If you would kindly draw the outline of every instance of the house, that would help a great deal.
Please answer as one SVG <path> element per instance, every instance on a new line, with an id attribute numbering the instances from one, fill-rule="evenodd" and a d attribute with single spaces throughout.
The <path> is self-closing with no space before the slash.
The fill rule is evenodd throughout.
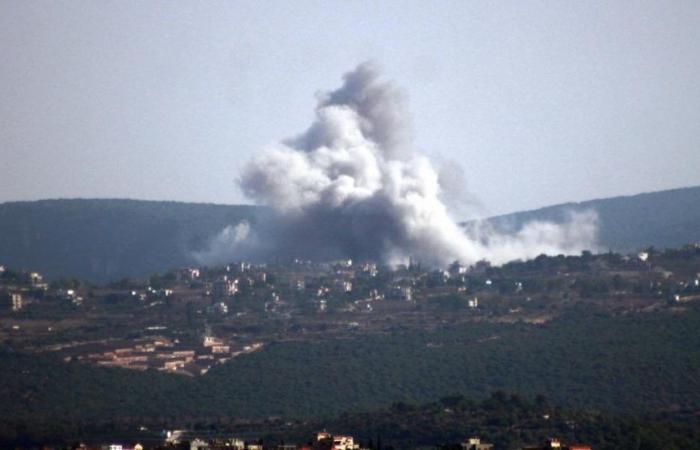
<path id="1" fill-rule="evenodd" d="M 238 280 L 229 280 L 227 276 L 223 276 L 213 282 L 212 287 L 212 296 L 215 298 L 223 298 L 235 295 L 238 291 Z"/>
<path id="2" fill-rule="evenodd" d="M 229 313 L 228 306 L 223 302 L 219 301 L 207 307 L 207 313 L 212 314 L 225 315 Z"/>
<path id="3" fill-rule="evenodd" d="M 39 285 L 43 283 L 43 277 L 40 273 L 36 272 L 30 272 L 28 275 L 29 280 L 31 284 L 35 286 Z"/>
<path id="4" fill-rule="evenodd" d="M 338 284 L 337 286 L 340 291 L 344 293 L 351 293 L 352 291 L 353 285 L 351 281 L 343 280 L 341 280 Z"/>
<path id="5" fill-rule="evenodd" d="M 230 353 L 230 346 L 226 345 L 214 345 L 210 346 L 212 354 L 223 354 Z"/>
<path id="6" fill-rule="evenodd" d="M 489 450 L 493 449 L 493 444 L 483 443 L 481 442 L 480 438 L 476 437 L 472 437 L 460 443 L 462 450 Z"/>
<path id="7" fill-rule="evenodd" d="M 206 334 L 203 339 L 203 346 L 206 347 L 210 347 L 224 345 L 224 341 L 220 338 L 215 337 L 210 335 L 211 334 Z"/>
<path id="8" fill-rule="evenodd" d="M 165 435 L 165 443 L 169 445 L 176 445 L 182 442 L 183 438 L 187 432 L 184 430 L 168 430 Z"/>
<path id="9" fill-rule="evenodd" d="M 0 310 L 16 312 L 20 311 L 24 306 L 22 297 L 21 293 L 17 292 L 4 292 L 0 291 Z"/>
<path id="10" fill-rule="evenodd" d="M 23 302 L 22 295 L 19 293 L 10 293 L 11 310 L 14 312 L 20 311 L 23 307 Z"/>
<path id="11" fill-rule="evenodd" d="M 531 446 L 523 447 L 522 450 L 547 450 L 551 449 L 564 450 L 591 450 L 591 446 L 583 444 L 578 444 L 564 445 L 559 439 L 555 438 L 548 438 L 542 445 L 538 446 Z"/>
<path id="12" fill-rule="evenodd" d="M 201 273 L 199 268 L 185 268 L 181 275 L 186 279 L 193 280 L 200 278 Z"/>
<path id="13" fill-rule="evenodd" d="M 209 449 L 209 445 L 206 441 L 196 438 L 191 441 L 190 442 L 190 450 L 207 450 Z"/>
<path id="14" fill-rule="evenodd" d="M 333 435 L 325 431 L 316 433 L 316 436 L 312 448 L 315 450 L 359 450 L 360 446 L 354 443 L 354 439 L 352 436 L 338 435 Z"/>
<path id="15" fill-rule="evenodd" d="M 241 439 L 233 438 L 229 440 L 228 445 L 231 448 L 235 450 L 244 450 L 245 448 L 245 442 Z"/>
<path id="16" fill-rule="evenodd" d="M 376 263 L 364 263 L 361 267 L 361 275 L 365 277 L 376 277 L 378 273 L 378 271 Z"/>

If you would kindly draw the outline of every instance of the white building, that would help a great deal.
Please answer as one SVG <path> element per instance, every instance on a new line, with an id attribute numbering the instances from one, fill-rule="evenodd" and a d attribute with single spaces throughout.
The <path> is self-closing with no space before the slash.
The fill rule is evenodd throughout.
<path id="1" fill-rule="evenodd" d="M 231 296 L 235 295 L 238 291 L 238 279 L 229 280 L 227 276 L 223 276 L 215 281 L 212 285 L 212 296 L 215 298 L 222 298 Z"/>
<path id="2" fill-rule="evenodd" d="M 480 439 L 476 437 L 472 437 L 461 443 L 462 450 L 490 450 L 493 448 L 493 444 L 482 443 Z"/>
<path id="3" fill-rule="evenodd" d="M 14 312 L 20 311 L 23 307 L 23 302 L 22 295 L 19 293 L 10 293 L 11 310 Z"/>
<path id="4" fill-rule="evenodd" d="M 206 441 L 196 438 L 190 442 L 190 450 L 207 450 L 209 449 L 209 445 Z"/>

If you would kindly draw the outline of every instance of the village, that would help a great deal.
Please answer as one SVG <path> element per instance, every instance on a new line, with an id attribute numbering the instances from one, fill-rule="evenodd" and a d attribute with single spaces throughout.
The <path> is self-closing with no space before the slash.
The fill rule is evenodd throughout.
<path id="1" fill-rule="evenodd" d="M 264 264 L 238 262 L 219 267 L 189 267 L 151 276 L 148 280 L 120 280 L 101 286 L 77 280 L 45 280 L 39 272 L 0 266 L 0 339 L 6 347 L 31 352 L 48 352 L 60 355 L 64 360 L 138 370 L 150 369 L 193 376 L 205 374 L 212 366 L 261 349 L 271 342 L 295 340 L 307 341 L 358 334 L 382 334 L 398 329 L 435 329 L 449 324 L 474 322 L 545 323 L 575 305 L 590 304 L 613 313 L 681 308 L 700 299 L 700 274 L 694 260 L 700 252 L 698 244 L 663 252 L 651 250 L 632 255 L 603 254 L 574 256 L 545 257 L 493 267 L 484 262 L 468 267 L 455 263 L 439 271 L 414 262 L 389 268 L 373 262 L 345 260 L 323 263 L 295 260 Z"/>
<path id="2" fill-rule="evenodd" d="M 392 446 L 376 446 L 371 439 L 364 446 L 357 442 L 353 436 L 334 434 L 325 431 L 317 432 L 308 443 L 299 445 L 286 443 L 282 443 L 272 446 L 264 445 L 261 440 L 253 441 L 247 441 L 237 438 L 213 438 L 207 439 L 199 437 L 194 433 L 184 430 L 165 431 L 163 443 L 148 447 L 138 443 L 132 445 L 116 443 L 92 446 L 84 444 L 75 445 L 72 450 L 143 450 L 150 448 L 181 450 L 342 450 L 393 450 Z M 524 446 L 519 450 L 592 450 L 591 446 L 584 444 L 566 444 L 557 438 L 548 438 L 542 444 Z M 431 448 L 447 450 L 498 450 L 494 445 L 486 442 L 477 437 L 470 437 L 457 444 L 440 445 Z"/>

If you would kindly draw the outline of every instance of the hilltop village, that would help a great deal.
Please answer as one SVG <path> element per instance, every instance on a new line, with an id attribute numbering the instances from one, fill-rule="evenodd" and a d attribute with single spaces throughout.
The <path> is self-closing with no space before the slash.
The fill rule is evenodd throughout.
<path id="1" fill-rule="evenodd" d="M 681 309 L 700 299 L 700 245 L 696 244 L 675 250 L 659 251 L 651 249 L 632 255 L 583 253 L 579 256 L 542 256 L 526 262 L 514 262 L 495 268 L 484 261 L 469 267 L 456 263 L 439 270 L 415 263 L 391 268 L 374 263 L 345 260 L 323 263 L 295 260 L 264 264 L 238 262 L 218 267 L 189 267 L 151 276 L 148 280 L 125 279 L 99 286 L 73 279 L 45 280 L 40 273 L 0 266 L 0 339 L 5 347 L 22 351 L 56 353 L 66 361 L 139 370 L 151 369 L 192 376 L 204 375 L 212 366 L 261 349 L 272 342 L 318 340 L 330 337 L 388 333 L 398 329 L 435 329 L 451 324 L 483 322 L 544 324 L 573 307 L 590 304 L 616 314 L 632 311 L 652 314 L 657 310 Z"/>

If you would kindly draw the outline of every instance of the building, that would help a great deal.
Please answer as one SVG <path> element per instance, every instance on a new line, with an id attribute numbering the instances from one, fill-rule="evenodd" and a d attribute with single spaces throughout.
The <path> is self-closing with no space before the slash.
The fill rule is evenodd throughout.
<path id="1" fill-rule="evenodd" d="M 378 273 L 378 271 L 376 263 L 364 263 L 361 268 L 361 275 L 367 277 L 376 277 Z"/>
<path id="2" fill-rule="evenodd" d="M 11 292 L 4 294 L 0 292 L 0 309 L 8 311 L 17 312 L 21 310 L 24 306 L 22 297 L 21 293 L 15 292 Z"/>
<path id="3" fill-rule="evenodd" d="M 228 445 L 231 448 L 235 450 L 244 450 L 245 448 L 245 442 L 241 439 L 233 438 L 229 440 Z"/>
<path id="4" fill-rule="evenodd" d="M 165 439 L 165 443 L 168 445 L 176 445 L 181 443 L 187 432 L 186 430 L 170 430 L 166 432 Z"/>
<path id="5" fill-rule="evenodd" d="M 15 312 L 20 311 L 23 307 L 23 302 L 22 295 L 19 293 L 11 293 L 10 296 L 11 308 L 13 312 Z"/>
<path id="6" fill-rule="evenodd" d="M 351 293 L 353 288 L 353 285 L 351 281 L 340 279 L 342 280 L 336 280 L 335 287 L 336 290 L 341 292 L 344 293 Z"/>
<path id="7" fill-rule="evenodd" d="M 196 438 L 191 441 L 190 442 L 190 450 L 207 450 L 209 449 L 209 445 L 206 441 Z"/>
<path id="8" fill-rule="evenodd" d="M 43 283 L 43 277 L 40 273 L 36 272 L 30 272 L 28 275 L 29 280 L 31 284 L 35 286 L 40 284 Z"/>
<path id="9" fill-rule="evenodd" d="M 493 450 L 493 444 L 483 443 L 481 442 L 480 438 L 476 437 L 471 437 L 461 443 L 461 450 Z"/>
<path id="10" fill-rule="evenodd" d="M 522 450 L 548 450 L 552 449 L 563 450 L 591 450 L 591 446 L 583 444 L 576 444 L 564 445 L 559 439 L 555 438 L 548 438 L 542 445 L 538 446 L 531 446 L 523 447 Z"/>
<path id="11" fill-rule="evenodd" d="M 182 276 L 185 278 L 193 281 L 199 278 L 200 278 L 201 273 L 199 268 L 187 268 L 182 272 Z"/>
<path id="12" fill-rule="evenodd" d="M 228 307 L 224 302 L 219 301 L 207 307 L 207 312 L 210 314 L 226 315 L 229 312 Z"/>
<path id="13" fill-rule="evenodd" d="M 229 280 L 227 276 L 223 276 L 212 283 L 212 296 L 219 299 L 235 295 L 238 291 L 238 280 Z"/>
<path id="14" fill-rule="evenodd" d="M 359 450 L 360 446 L 354 443 L 354 439 L 352 436 L 338 435 L 334 435 L 325 431 L 316 433 L 316 436 L 312 448 L 315 450 Z"/>
<path id="15" fill-rule="evenodd" d="M 450 265 L 448 269 L 450 276 L 456 278 L 467 273 L 468 269 L 468 267 L 460 264 L 458 261 L 456 261 Z"/>
<path id="16" fill-rule="evenodd" d="M 210 346 L 212 354 L 225 354 L 230 353 L 230 346 L 226 345 L 214 345 Z"/>
<path id="17" fill-rule="evenodd" d="M 220 346 L 225 345 L 223 339 L 215 337 L 208 333 L 206 333 L 203 339 L 203 347 L 209 347 Z"/>

